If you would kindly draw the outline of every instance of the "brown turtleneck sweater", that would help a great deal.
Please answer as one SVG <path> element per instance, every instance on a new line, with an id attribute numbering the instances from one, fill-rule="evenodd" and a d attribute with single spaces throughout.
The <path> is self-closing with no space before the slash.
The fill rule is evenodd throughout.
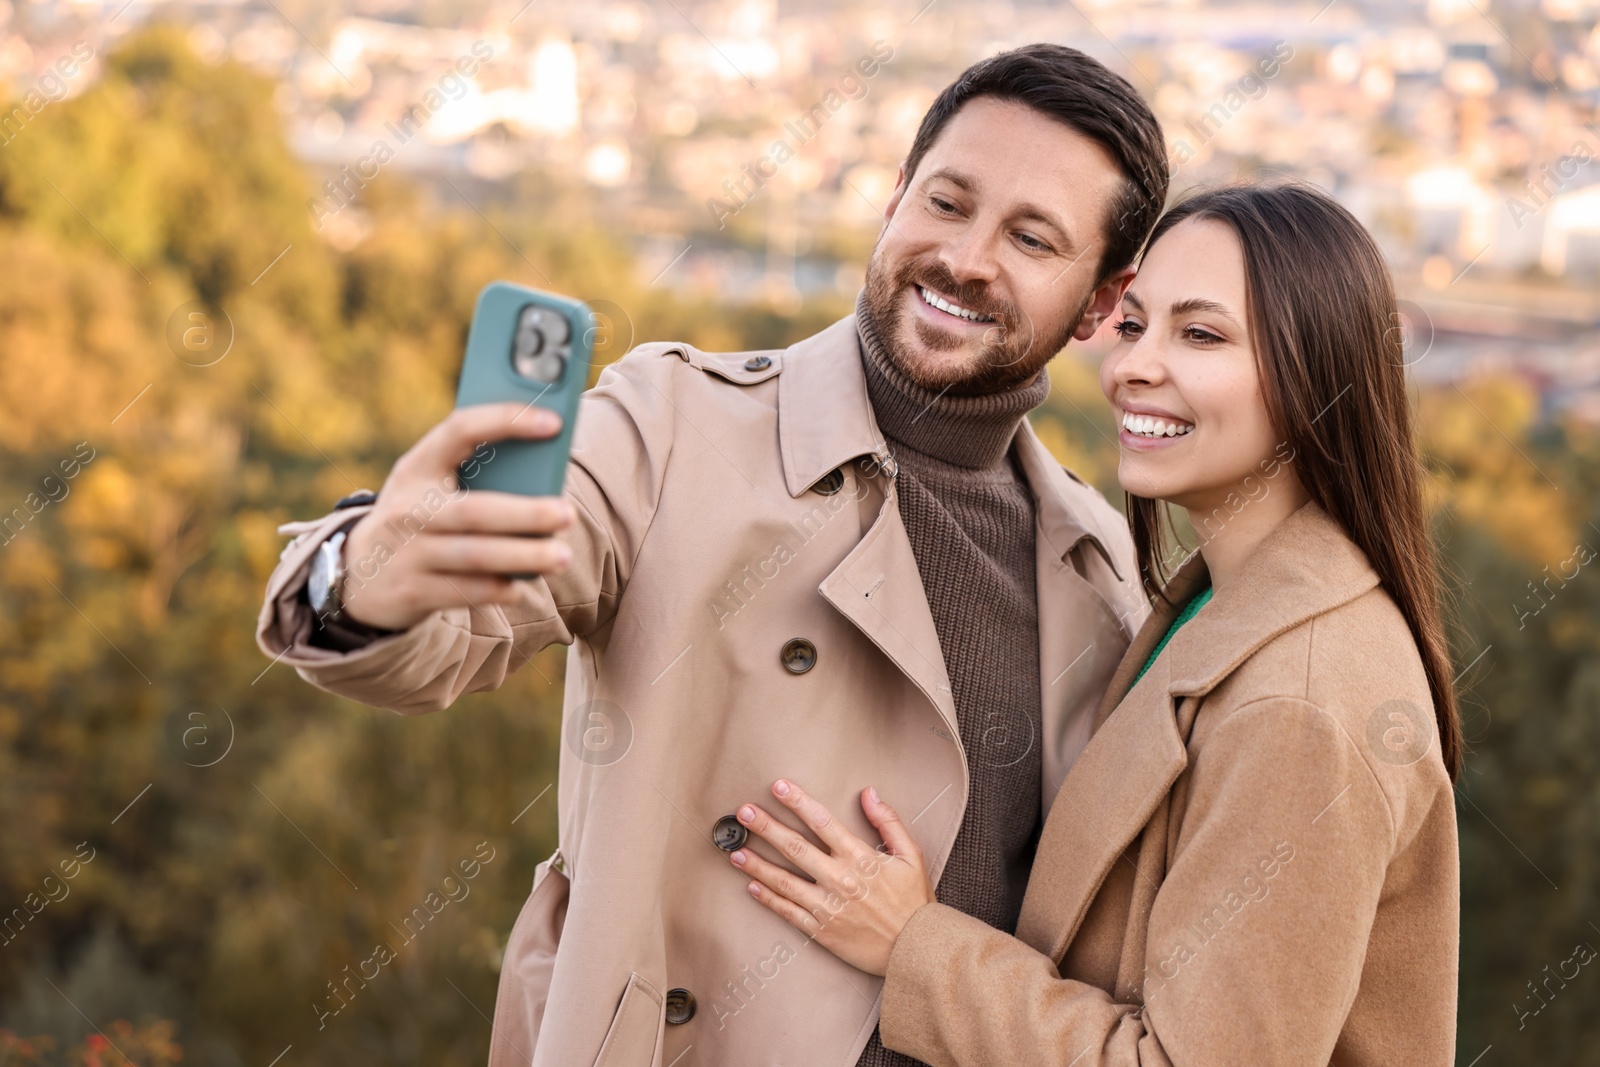
<path id="1" fill-rule="evenodd" d="M 935 893 L 939 901 L 1014 934 L 1038 835 L 1041 805 L 1041 696 L 1036 588 L 1034 502 L 1011 445 L 1024 416 L 1046 398 L 1050 383 L 1043 372 L 1031 384 L 1003 393 L 972 397 L 935 394 L 914 384 L 889 361 L 863 299 L 857 299 L 857 314 L 868 393 L 876 418 L 899 468 L 896 477 L 899 507 L 919 569 L 950 680 L 969 776 L 968 807 Z M 857 1067 L 910 1067 L 919 1061 L 884 1048 L 875 1030 Z"/>

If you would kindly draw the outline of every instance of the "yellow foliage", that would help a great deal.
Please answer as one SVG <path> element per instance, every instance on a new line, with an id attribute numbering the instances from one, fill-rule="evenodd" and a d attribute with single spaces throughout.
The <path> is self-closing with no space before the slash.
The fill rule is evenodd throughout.
<path id="1" fill-rule="evenodd" d="M 1506 551 L 1535 565 L 1553 563 L 1569 557 L 1578 538 L 1570 495 L 1550 479 L 1522 445 L 1536 416 L 1538 399 L 1530 385 L 1515 379 L 1495 378 L 1423 394 L 1420 407 L 1421 446 L 1434 462 L 1430 501 L 1453 508 L 1462 518 L 1491 532 Z"/>

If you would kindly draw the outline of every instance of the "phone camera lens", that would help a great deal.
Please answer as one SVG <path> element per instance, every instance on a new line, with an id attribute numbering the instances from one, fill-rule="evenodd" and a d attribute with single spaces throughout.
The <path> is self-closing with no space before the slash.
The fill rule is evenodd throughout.
<path id="1" fill-rule="evenodd" d="M 513 344 L 512 360 L 515 371 L 520 376 L 544 384 L 552 383 L 559 380 L 564 370 L 567 353 L 566 345 L 571 335 L 570 325 L 564 315 L 546 308 L 528 307 L 520 315 Z"/>

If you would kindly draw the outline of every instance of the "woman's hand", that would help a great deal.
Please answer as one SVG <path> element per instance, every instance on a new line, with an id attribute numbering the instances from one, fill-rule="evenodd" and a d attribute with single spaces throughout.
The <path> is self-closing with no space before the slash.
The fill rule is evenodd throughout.
<path id="1" fill-rule="evenodd" d="M 870 787 L 861 794 L 863 812 L 882 837 L 885 848 L 876 850 L 836 821 L 827 808 L 782 778 L 771 787 L 775 798 L 799 815 L 829 849 L 823 853 L 802 836 L 753 805 L 742 805 L 736 814 L 741 823 L 766 840 L 812 880 L 803 879 L 743 848 L 730 854 L 731 863 L 754 879 L 748 889 L 759 902 L 852 966 L 875 975 L 885 975 L 893 943 L 916 909 L 934 900 L 934 892 L 917 845 L 895 811 Z"/>

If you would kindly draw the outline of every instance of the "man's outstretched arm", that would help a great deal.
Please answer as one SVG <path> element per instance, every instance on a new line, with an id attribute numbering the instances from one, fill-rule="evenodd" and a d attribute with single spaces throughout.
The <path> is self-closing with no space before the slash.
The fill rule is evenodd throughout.
<path id="1" fill-rule="evenodd" d="M 398 460 L 374 502 L 283 528 L 296 535 L 270 579 L 256 635 L 263 651 L 319 687 L 354 700 L 404 713 L 440 710 L 465 692 L 493 689 L 543 647 L 594 632 L 609 620 L 657 503 L 672 427 L 635 417 L 670 386 L 671 361 L 640 356 L 611 368 L 583 399 L 563 498 L 533 498 L 482 490 L 456 491 L 455 471 L 462 460 L 492 462 L 493 440 L 551 437 L 559 427 L 551 414 L 519 404 L 493 404 L 455 410 Z M 308 571 L 319 546 L 340 529 L 347 530 L 343 619 L 396 633 L 361 641 L 339 626 L 332 641 L 306 599 Z"/>

